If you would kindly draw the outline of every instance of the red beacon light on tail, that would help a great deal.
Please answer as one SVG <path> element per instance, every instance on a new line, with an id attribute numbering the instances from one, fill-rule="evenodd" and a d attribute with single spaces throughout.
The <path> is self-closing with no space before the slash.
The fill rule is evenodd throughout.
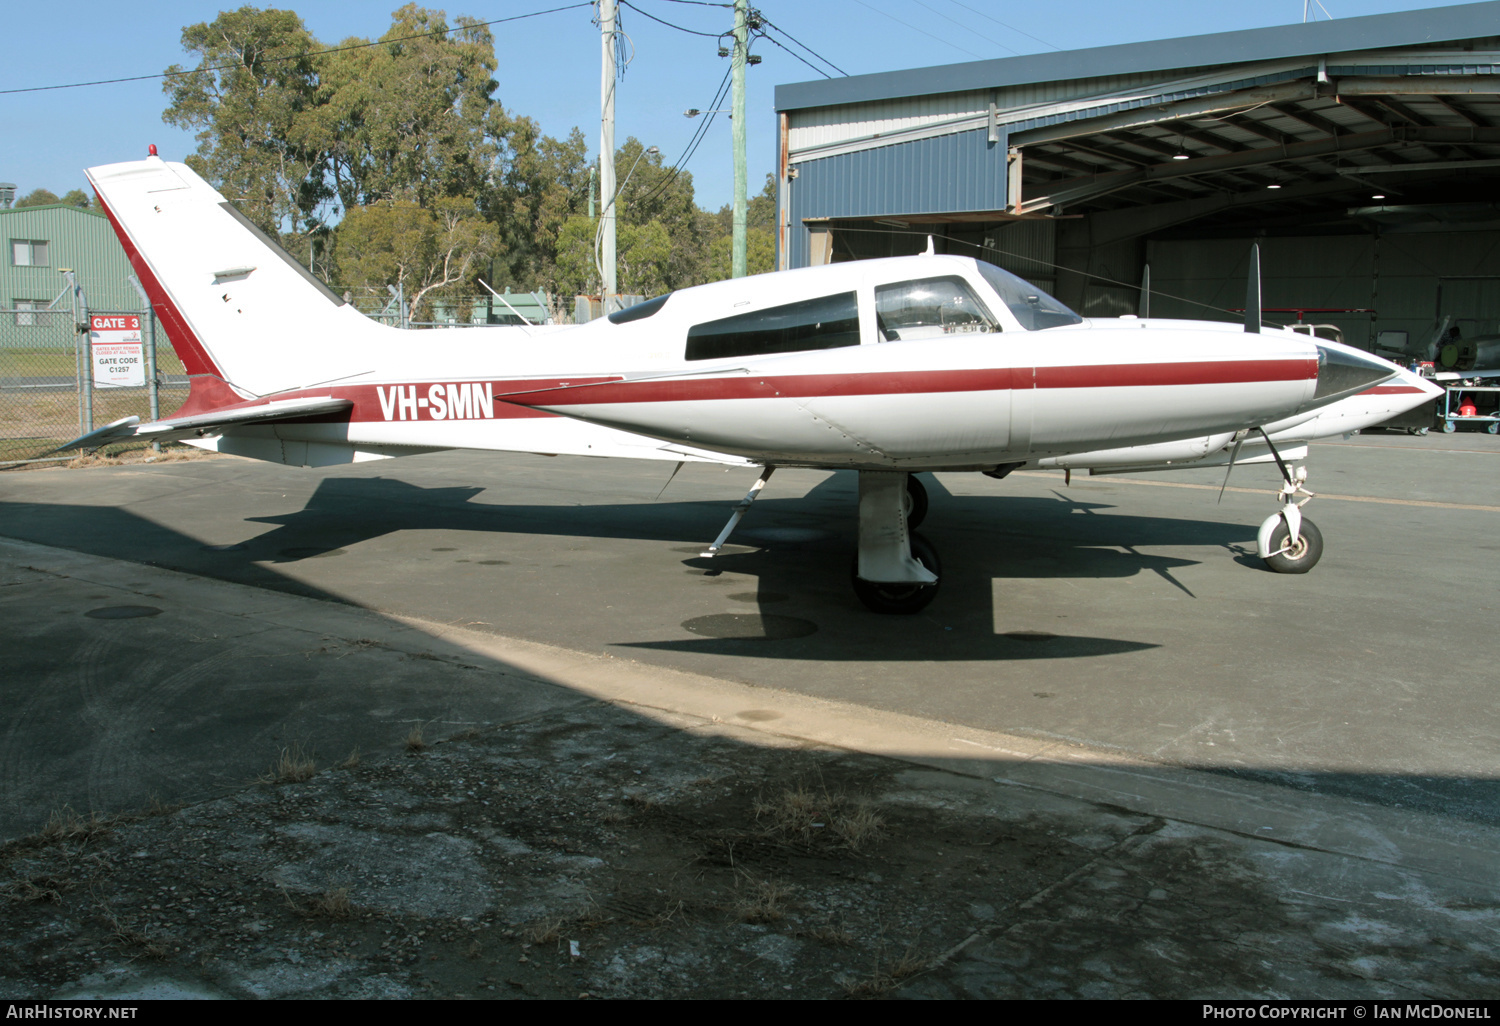
<path id="1" fill-rule="evenodd" d="M 153 157 L 158 156 L 156 144 L 148 144 L 148 155 Z"/>

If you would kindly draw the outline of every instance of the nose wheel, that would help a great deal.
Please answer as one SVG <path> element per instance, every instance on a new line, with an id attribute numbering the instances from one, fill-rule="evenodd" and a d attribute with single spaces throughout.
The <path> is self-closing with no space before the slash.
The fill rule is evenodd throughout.
<path id="1" fill-rule="evenodd" d="M 1257 539 L 1258 552 L 1271 571 L 1287 574 L 1303 574 L 1311 570 L 1321 558 L 1323 551 L 1323 539 L 1317 526 L 1303 517 L 1302 509 L 1316 494 L 1305 488 L 1308 468 L 1301 466 L 1293 474 L 1262 429 L 1262 435 L 1270 449 L 1283 476 L 1283 484 L 1277 496 L 1283 507 L 1261 524 Z"/>
<path id="2" fill-rule="evenodd" d="M 1291 541 L 1289 525 L 1278 515 L 1278 522 L 1271 532 L 1269 542 L 1271 553 L 1265 557 L 1265 562 L 1270 569 L 1278 573 L 1299 574 L 1309 572 L 1320 559 L 1323 551 L 1323 541 L 1321 533 L 1314 523 L 1305 519 L 1301 521 L 1298 539 Z"/>

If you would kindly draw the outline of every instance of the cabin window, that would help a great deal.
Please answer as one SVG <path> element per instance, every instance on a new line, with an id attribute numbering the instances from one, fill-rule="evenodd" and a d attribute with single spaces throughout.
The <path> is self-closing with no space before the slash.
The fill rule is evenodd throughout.
<path id="1" fill-rule="evenodd" d="M 44 240 L 11 240 L 13 266 L 49 266 L 49 243 Z"/>
<path id="2" fill-rule="evenodd" d="M 847 292 L 737 315 L 693 326 L 688 331 L 686 357 L 689 361 L 784 353 L 860 345 L 856 293 Z"/>
<path id="3" fill-rule="evenodd" d="M 976 261 L 980 272 L 1026 330 L 1040 330 L 1053 327 L 1082 323 L 1081 317 L 1050 295 L 1011 273 L 984 261 Z"/>
<path id="4" fill-rule="evenodd" d="M 965 281 L 957 276 L 944 276 L 901 282 L 877 287 L 875 291 L 877 326 L 883 341 L 911 340 L 955 334 L 999 331 L 990 312 L 976 296 Z"/>

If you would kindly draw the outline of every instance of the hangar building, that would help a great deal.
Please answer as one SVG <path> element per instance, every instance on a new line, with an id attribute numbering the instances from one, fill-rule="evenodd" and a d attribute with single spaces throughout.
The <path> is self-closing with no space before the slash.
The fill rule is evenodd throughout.
<path id="1" fill-rule="evenodd" d="M 780 133 L 778 261 L 781 268 L 922 251 L 932 233 L 938 251 L 980 256 L 1028 278 L 1084 314 L 1239 318 L 1251 240 L 1261 242 L 1265 319 L 1337 324 L 1349 342 L 1369 348 L 1424 343 L 1446 324 L 1468 337 L 1500 331 L 1500 1 L 790 84 L 776 89 Z"/>

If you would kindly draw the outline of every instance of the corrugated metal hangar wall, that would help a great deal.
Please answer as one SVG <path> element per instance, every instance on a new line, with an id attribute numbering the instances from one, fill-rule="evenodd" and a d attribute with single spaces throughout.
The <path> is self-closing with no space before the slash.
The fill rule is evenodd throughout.
<path id="1" fill-rule="evenodd" d="M 1338 325 L 1349 342 L 1373 348 L 1377 333 L 1404 332 L 1414 345 L 1447 323 L 1469 336 L 1500 331 L 1500 37 L 1500 1 L 1427 10 L 788 85 L 776 90 L 780 123 L 780 267 L 920 252 L 932 234 L 938 251 L 979 256 L 1019 273 L 1085 314 L 1238 319 L 1251 240 L 1261 243 L 1265 319 Z M 1149 266 L 1150 300 L 1141 289 Z"/>

